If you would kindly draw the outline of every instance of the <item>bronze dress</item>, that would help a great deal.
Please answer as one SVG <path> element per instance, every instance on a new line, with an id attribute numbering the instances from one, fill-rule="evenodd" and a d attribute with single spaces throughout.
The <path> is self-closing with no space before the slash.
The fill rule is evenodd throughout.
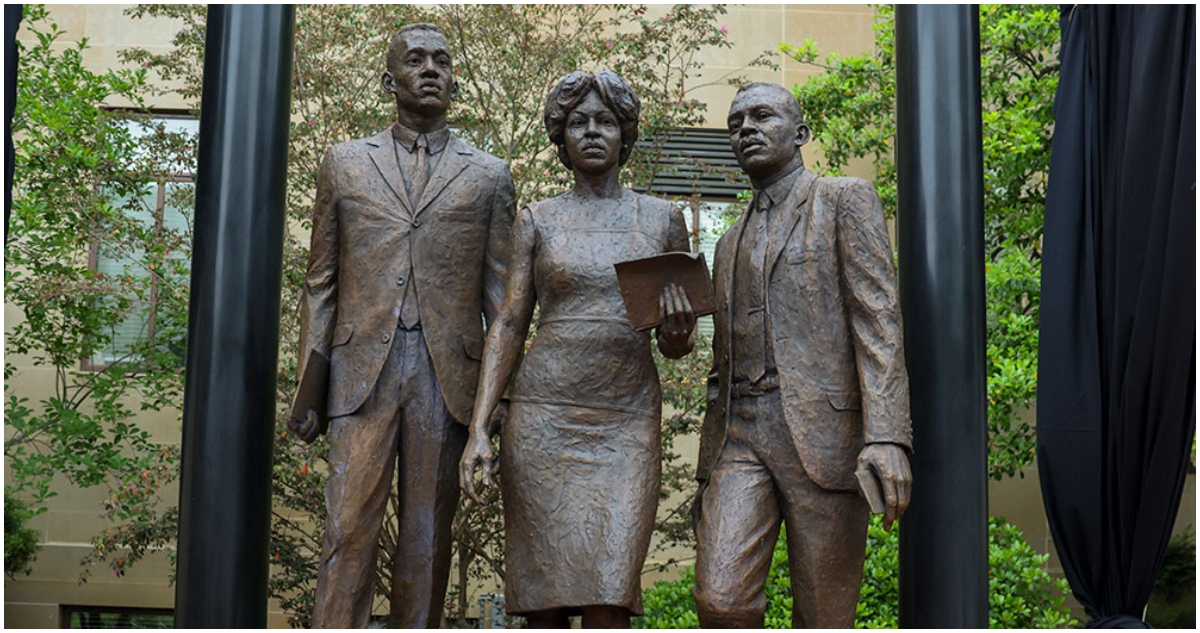
<path id="1" fill-rule="evenodd" d="M 640 577 L 651 538 L 660 489 L 661 463 L 661 387 L 650 349 L 651 336 L 631 329 L 612 266 L 618 262 L 689 248 L 682 214 L 670 202 L 624 190 L 620 203 L 624 212 L 580 219 L 580 206 L 563 203 L 569 194 L 535 203 L 519 212 L 517 223 L 532 223 L 536 234 L 534 284 L 540 311 L 536 335 L 512 382 L 510 393 L 511 404 L 502 437 L 501 476 L 506 526 L 506 602 L 509 613 L 595 605 L 623 606 L 635 614 L 642 614 Z"/>

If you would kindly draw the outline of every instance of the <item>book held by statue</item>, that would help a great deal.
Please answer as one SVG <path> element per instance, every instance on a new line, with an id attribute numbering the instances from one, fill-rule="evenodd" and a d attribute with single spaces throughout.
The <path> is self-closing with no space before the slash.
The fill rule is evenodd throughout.
<path id="1" fill-rule="evenodd" d="M 716 301 L 708 268 L 703 253 L 672 252 L 651 257 L 617 263 L 615 267 L 619 285 L 631 326 L 638 331 L 645 331 L 661 325 L 664 319 L 658 302 L 663 290 L 669 283 L 675 283 L 684 289 L 696 317 L 713 314 L 716 310 Z"/>

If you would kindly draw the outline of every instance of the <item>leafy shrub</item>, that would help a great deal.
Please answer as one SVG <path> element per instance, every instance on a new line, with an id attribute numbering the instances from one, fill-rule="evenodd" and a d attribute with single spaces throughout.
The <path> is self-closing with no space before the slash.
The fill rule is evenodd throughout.
<path id="1" fill-rule="evenodd" d="M 10 495 L 7 486 L 4 495 L 4 570 L 6 575 L 13 579 L 18 573 L 29 574 L 31 570 L 30 566 L 40 548 L 37 531 L 27 526 L 28 521 L 35 515 L 26 503 Z"/>
<path id="2" fill-rule="evenodd" d="M 1167 628 L 1194 629 L 1196 625 L 1195 581 L 1196 577 L 1196 553 L 1194 532 L 1190 527 L 1185 531 L 1175 535 L 1170 540 L 1164 555 L 1163 566 L 1156 580 L 1149 602 L 1145 617 L 1146 622 L 1154 628 Z"/>
<path id="3" fill-rule="evenodd" d="M 989 526 L 989 628 L 1061 628 L 1075 626 L 1079 623 L 1071 617 L 1068 609 L 1063 606 L 1069 590 L 1067 580 L 1050 577 L 1043 567 L 1050 555 L 1037 553 L 1024 539 L 1020 529 L 1001 518 L 990 518 Z"/>
<path id="4" fill-rule="evenodd" d="M 1194 586 L 1196 575 L 1196 552 L 1195 533 L 1190 528 L 1171 537 L 1164 555 L 1163 566 L 1155 582 L 1154 590 L 1165 594 L 1173 598 L 1190 586 Z"/>
<path id="5" fill-rule="evenodd" d="M 692 591 L 695 581 L 695 572 L 694 565 L 689 565 L 682 570 L 680 578 L 674 581 L 657 581 L 652 588 L 643 590 L 643 600 L 644 616 L 632 620 L 632 627 L 660 629 L 671 628 L 699 628 L 698 618 Z"/>
<path id="6" fill-rule="evenodd" d="M 1043 569 L 1049 555 L 1039 554 L 1026 543 L 1020 530 L 1001 518 L 991 518 L 989 525 L 989 627 L 994 628 L 1060 628 L 1078 625 L 1064 605 L 1069 588 L 1065 580 L 1052 577 Z M 881 519 L 874 515 L 868 527 L 867 550 L 855 624 L 859 628 L 898 628 L 898 527 L 890 532 L 883 530 Z M 676 581 L 660 581 L 643 593 L 645 616 L 633 620 L 634 628 L 699 628 L 691 590 L 695 580 L 694 567 L 688 566 Z M 768 604 L 765 622 L 766 628 L 791 628 L 792 597 L 784 536 L 782 532 L 775 548 L 766 589 Z"/>

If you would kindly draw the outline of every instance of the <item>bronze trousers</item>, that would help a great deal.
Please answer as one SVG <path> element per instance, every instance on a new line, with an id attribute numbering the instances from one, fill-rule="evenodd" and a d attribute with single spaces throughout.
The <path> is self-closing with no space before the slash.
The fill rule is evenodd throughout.
<path id="1" fill-rule="evenodd" d="M 357 412 L 330 420 L 330 474 L 326 493 L 327 519 L 314 608 L 314 628 L 366 628 L 369 623 L 377 573 L 378 541 L 395 467 L 398 463 L 399 528 L 393 570 L 393 610 L 388 621 L 392 628 L 437 628 L 440 624 L 451 559 L 451 526 L 459 495 L 457 468 L 467 437 L 467 428 L 455 421 L 446 407 L 421 330 L 397 329 L 390 352 L 373 392 Z"/>
<path id="2" fill-rule="evenodd" d="M 726 443 L 701 494 L 697 536 L 696 585 L 693 589 L 701 628 L 763 628 L 767 601 L 764 589 L 781 523 L 785 523 L 793 603 L 792 624 L 793 628 L 853 628 L 865 551 L 868 506 L 857 493 L 824 490 L 809 479 L 797 454 L 783 414 L 778 388 L 763 394 L 731 399 Z"/>

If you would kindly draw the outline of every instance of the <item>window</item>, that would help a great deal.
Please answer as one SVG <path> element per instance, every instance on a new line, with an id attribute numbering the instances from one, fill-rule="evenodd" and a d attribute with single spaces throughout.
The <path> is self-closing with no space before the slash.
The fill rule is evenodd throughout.
<path id="1" fill-rule="evenodd" d="M 698 204 L 698 209 L 684 208 L 685 220 L 690 234 L 693 235 L 693 251 L 702 253 L 711 273 L 714 260 L 715 248 L 728 223 L 726 219 L 727 214 L 738 208 L 742 204 L 735 201 L 706 201 Z M 713 320 L 711 316 L 704 316 L 697 321 L 697 333 L 710 338 L 713 334 Z M 699 230 L 694 226 L 699 220 Z"/>
<path id="2" fill-rule="evenodd" d="M 63 605 L 60 609 L 61 627 L 74 629 L 93 628 L 119 629 L 148 628 L 174 628 L 174 618 L 172 609 L 104 607 Z"/>
<path id="3" fill-rule="evenodd" d="M 85 369 L 100 369 L 110 364 L 131 358 L 139 341 L 150 338 L 170 351 L 182 363 L 186 331 L 181 319 L 164 319 L 159 313 L 160 299 L 167 293 L 177 299 L 176 294 L 186 291 L 188 273 L 192 210 L 194 206 L 194 179 L 189 166 L 175 161 L 164 166 L 170 173 L 157 176 L 132 195 L 111 195 L 109 200 L 113 207 L 123 210 L 125 226 L 131 239 L 101 240 L 91 246 L 91 266 L 100 274 L 120 278 L 128 289 L 132 304 L 120 306 L 128 316 L 113 328 L 111 341 L 83 364 Z M 198 134 L 198 121 L 194 119 L 162 118 L 129 123 L 135 136 L 147 139 L 142 154 L 133 158 L 141 161 L 155 151 L 151 137 L 159 139 L 166 135 L 195 139 Z"/>
<path id="4" fill-rule="evenodd" d="M 725 218 L 728 213 L 741 210 L 745 205 L 736 201 L 738 194 L 751 188 L 748 179 L 740 169 L 729 143 L 728 131 L 717 128 L 681 128 L 672 132 L 663 141 L 655 174 L 644 193 L 679 200 L 685 205 L 684 216 L 692 237 L 692 251 L 703 253 L 711 272 L 716 244 L 728 223 Z M 711 338 L 713 331 L 712 316 L 699 318 L 697 329 L 700 334 Z M 655 145 L 654 140 L 638 141 L 646 152 Z"/>

